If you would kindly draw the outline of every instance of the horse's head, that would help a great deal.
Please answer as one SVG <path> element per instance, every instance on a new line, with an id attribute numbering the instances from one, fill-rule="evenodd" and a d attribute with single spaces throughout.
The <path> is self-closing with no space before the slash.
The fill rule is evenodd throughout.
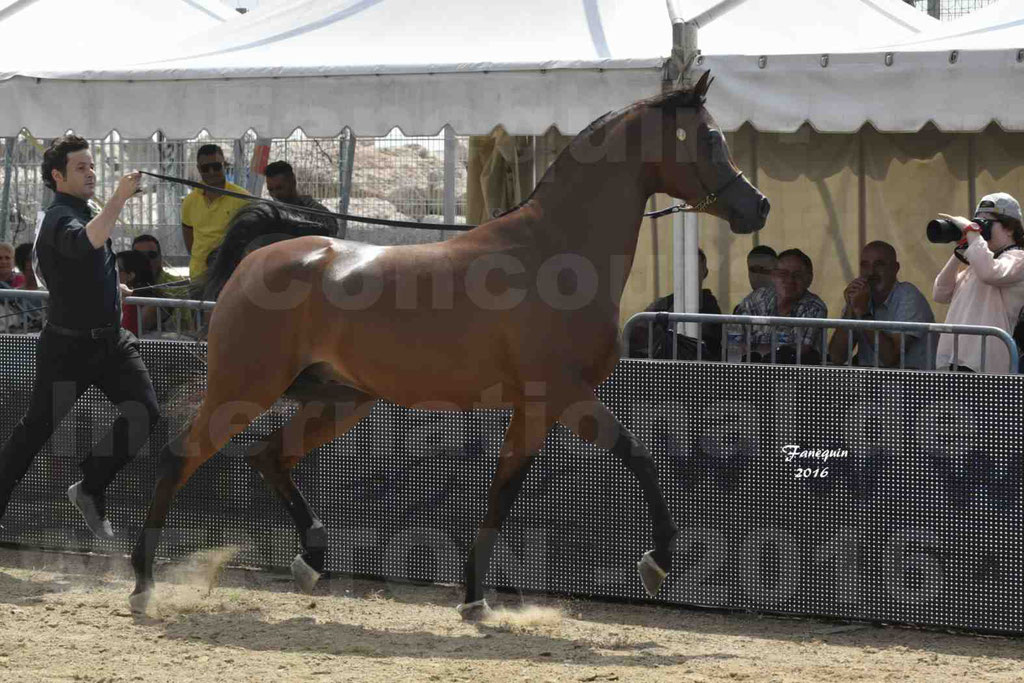
<path id="1" fill-rule="evenodd" d="M 651 100 L 651 108 L 660 112 L 661 146 L 655 166 L 656 190 L 683 200 L 697 208 L 727 221 L 733 233 L 751 233 L 763 228 L 770 209 L 769 200 L 745 178 L 733 162 L 724 136 L 703 104 L 710 83 L 709 72 L 705 72 L 692 91 L 677 91 Z"/>

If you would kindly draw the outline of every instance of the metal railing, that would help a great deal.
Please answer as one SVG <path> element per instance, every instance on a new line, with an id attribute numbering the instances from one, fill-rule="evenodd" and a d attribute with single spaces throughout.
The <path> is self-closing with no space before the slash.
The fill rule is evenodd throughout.
<path id="1" fill-rule="evenodd" d="M 137 328 L 140 332 L 139 336 L 160 335 L 171 332 L 183 337 L 195 336 L 202 327 L 201 312 L 214 309 L 215 301 L 207 301 L 153 297 L 129 296 L 123 300 L 123 304 L 134 304 L 137 308 Z M 22 321 L 22 329 L 14 331 L 28 331 L 28 317 L 37 314 L 45 314 L 49 293 L 45 290 L 0 289 L 0 316 L 0 332 L 10 331 L 3 321 L 13 319 Z M 143 330 L 145 310 L 150 307 L 184 311 L 191 311 L 192 315 L 171 315 L 166 317 L 158 312 L 155 319 L 155 326 L 150 329 Z M 4 310 L 11 308 L 5 303 L 12 300 L 19 300 L 22 310 Z"/>
<path id="2" fill-rule="evenodd" d="M 732 326 L 739 326 L 742 330 L 741 343 L 746 362 L 752 362 L 750 352 L 754 326 L 771 328 L 768 362 L 776 364 L 780 348 L 778 328 L 820 328 L 820 365 L 838 365 L 851 367 L 853 362 L 853 335 L 847 335 L 846 361 L 842 363 L 829 363 L 827 332 L 829 328 L 863 332 L 874 332 L 874 368 L 885 368 L 879 361 L 879 334 L 894 333 L 899 336 L 900 354 L 899 369 L 906 369 L 907 348 L 906 337 L 911 333 L 924 336 L 926 343 L 926 357 L 925 370 L 935 370 L 935 348 L 931 341 L 932 335 L 953 334 L 953 365 L 959 365 L 959 337 L 966 336 L 995 337 L 1004 343 L 1009 353 L 1008 374 L 1017 374 L 1019 359 L 1017 344 L 1008 332 L 996 327 L 986 326 L 864 320 L 830 319 L 654 312 L 642 312 L 634 315 L 627 321 L 622 333 L 623 344 L 627 357 L 631 336 L 639 324 L 647 323 L 647 358 L 654 355 L 655 325 L 663 325 L 667 331 L 675 323 L 689 322 L 698 324 L 698 337 L 696 345 L 696 361 L 703 361 L 706 354 L 703 338 L 703 325 L 721 325 L 721 347 L 724 352 L 729 348 L 728 329 Z M 679 335 L 672 333 L 672 360 L 678 360 Z M 803 344 L 795 344 L 795 363 L 802 364 Z M 981 372 L 985 372 L 987 343 L 981 343 Z"/>

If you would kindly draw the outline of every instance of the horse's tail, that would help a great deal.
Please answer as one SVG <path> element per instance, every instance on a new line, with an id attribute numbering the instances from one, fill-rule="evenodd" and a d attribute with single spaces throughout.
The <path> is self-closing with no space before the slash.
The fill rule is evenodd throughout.
<path id="1" fill-rule="evenodd" d="M 248 253 L 268 244 L 290 238 L 312 235 L 330 236 L 323 224 L 306 220 L 298 215 L 283 211 L 276 206 L 260 203 L 252 203 L 237 211 L 229 223 L 225 238 L 212 256 L 214 260 L 202 277 L 193 283 L 192 297 L 210 301 L 216 299 L 238 265 Z"/>

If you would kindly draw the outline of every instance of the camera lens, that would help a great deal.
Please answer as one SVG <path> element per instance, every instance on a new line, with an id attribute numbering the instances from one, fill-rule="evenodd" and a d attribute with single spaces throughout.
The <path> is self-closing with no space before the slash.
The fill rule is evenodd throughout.
<path id="1" fill-rule="evenodd" d="M 931 221 L 927 225 L 927 238 L 930 242 L 937 243 L 945 243 L 958 242 L 962 237 L 961 231 L 954 223 L 947 219 L 936 219 Z"/>

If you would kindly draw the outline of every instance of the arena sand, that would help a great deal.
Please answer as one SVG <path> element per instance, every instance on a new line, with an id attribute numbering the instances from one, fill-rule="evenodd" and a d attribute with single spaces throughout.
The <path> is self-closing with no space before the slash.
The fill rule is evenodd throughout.
<path id="1" fill-rule="evenodd" d="M 459 586 L 423 586 L 381 581 L 338 579 L 322 584 L 313 596 L 297 594 L 287 577 L 260 571 L 223 568 L 233 553 L 226 548 L 158 568 L 159 592 L 148 618 L 133 617 L 125 599 L 132 586 L 127 558 L 0 549 L 0 681 L 160 682 L 295 681 L 655 681 L 939 681 L 943 680 L 1012 681 L 1024 676 L 1022 640 L 1014 638 L 984 637 L 905 628 L 840 624 L 810 619 L 792 619 L 534 596 L 496 595 L 500 610 L 489 624 L 462 624 L 453 608 L 461 598 Z"/>

